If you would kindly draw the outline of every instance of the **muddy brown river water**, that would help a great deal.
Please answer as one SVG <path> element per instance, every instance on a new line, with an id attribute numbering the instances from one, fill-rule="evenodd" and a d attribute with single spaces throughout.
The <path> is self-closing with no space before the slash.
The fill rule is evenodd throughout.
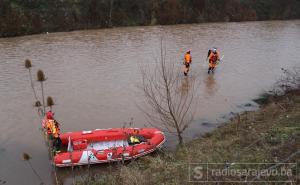
<path id="1" fill-rule="evenodd" d="M 33 106 L 34 100 L 28 76 L 28 72 L 24 67 L 24 61 L 27 57 L 32 60 L 34 78 L 37 69 L 43 69 L 48 79 L 45 83 L 46 96 L 52 95 L 56 103 L 54 107 L 55 115 L 62 125 L 62 131 L 70 131 L 103 128 L 121 127 L 133 117 L 134 127 L 143 127 L 146 123 L 144 116 L 137 106 L 142 104 L 142 94 L 137 87 L 141 79 L 140 66 L 147 65 L 154 65 L 154 59 L 158 56 L 160 47 L 160 40 L 162 36 L 166 45 L 167 57 L 180 68 L 184 52 L 191 48 L 193 60 L 190 75 L 196 78 L 200 83 L 198 91 L 199 99 L 194 121 L 186 132 L 185 139 L 191 139 L 214 129 L 225 121 L 234 113 L 246 110 L 256 109 L 257 105 L 251 101 L 261 93 L 269 90 L 276 81 L 282 75 L 281 68 L 291 69 L 295 66 L 300 64 L 300 21 L 282 21 L 202 24 L 168 26 L 134 27 L 44 34 L 12 38 L 0 38 L 0 183 L 16 185 L 39 184 L 38 180 L 28 165 L 21 158 L 22 152 L 27 152 L 32 156 L 31 163 L 46 184 L 53 184 L 53 179 L 47 148 L 40 130 L 40 120 Z M 205 61 L 208 47 L 217 46 L 224 58 L 214 75 L 207 75 L 207 67 Z M 70 183 L 70 170 L 59 170 L 60 181 Z M 168 137 L 167 146 L 173 147 L 175 142 L 173 137 Z M 34 86 L 39 90 L 39 84 L 35 81 Z M 77 169 L 78 175 L 86 170 Z M 101 171 L 104 167 L 92 167 Z"/>

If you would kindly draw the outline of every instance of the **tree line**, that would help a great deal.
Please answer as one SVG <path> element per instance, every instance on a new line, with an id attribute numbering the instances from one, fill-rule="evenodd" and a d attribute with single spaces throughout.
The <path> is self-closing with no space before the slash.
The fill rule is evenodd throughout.
<path id="1" fill-rule="evenodd" d="M 300 18 L 300 0 L 50 0 L 0 0 L 0 37 L 5 37 L 56 31 L 68 31 L 80 29 L 101 28 L 120 26 L 164 25 L 171 24 L 200 23 L 205 22 L 253 21 L 260 20 L 273 20 L 296 19 Z"/>

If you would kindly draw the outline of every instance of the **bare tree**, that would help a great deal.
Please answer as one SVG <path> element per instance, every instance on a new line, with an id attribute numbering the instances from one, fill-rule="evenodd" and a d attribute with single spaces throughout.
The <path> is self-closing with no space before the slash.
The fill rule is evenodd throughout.
<path id="1" fill-rule="evenodd" d="M 168 132 L 176 134 L 178 138 L 179 144 L 183 144 L 183 133 L 191 122 L 192 122 L 195 108 L 195 80 L 190 77 L 185 77 L 181 75 L 182 72 L 173 63 L 177 61 L 166 61 L 166 50 L 165 46 L 161 40 L 160 57 L 156 61 L 155 67 L 152 71 L 149 67 L 145 68 L 142 68 L 142 84 L 141 88 L 144 94 L 145 98 L 146 106 L 140 108 L 145 114 L 149 123 L 154 126 L 168 131 Z M 188 89 L 184 89 L 185 92 L 182 93 L 182 83 L 186 83 L 186 79 L 189 81 L 188 85 Z"/>

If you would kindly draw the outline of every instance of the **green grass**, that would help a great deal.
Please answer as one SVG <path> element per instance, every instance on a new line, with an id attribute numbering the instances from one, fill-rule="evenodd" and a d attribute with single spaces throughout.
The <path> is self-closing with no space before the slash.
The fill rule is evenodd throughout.
<path id="1" fill-rule="evenodd" d="M 168 151 L 160 152 L 154 156 L 147 156 L 129 164 L 124 166 L 120 166 L 120 169 L 111 174 L 105 174 L 101 179 L 97 178 L 90 184 L 102 184 L 109 185 L 118 184 L 131 185 L 140 184 L 144 185 L 157 184 L 193 184 L 187 182 L 188 172 L 188 163 L 221 163 L 225 165 L 225 162 L 234 163 L 272 163 L 284 161 L 293 163 L 299 161 L 300 155 L 294 157 L 287 161 L 284 160 L 300 149 L 300 108 L 299 93 L 285 95 L 280 97 L 276 97 L 276 102 L 269 101 L 258 111 L 242 113 L 223 127 L 217 129 L 201 138 L 192 141 L 187 143 L 182 147 L 178 148 L 174 151 Z M 251 168 L 251 164 L 236 164 L 230 168 Z M 287 179 L 276 177 L 271 180 L 285 180 Z M 231 177 L 231 180 L 241 180 L 241 178 Z M 229 180 L 221 177 L 217 180 Z M 266 165 L 258 168 L 265 168 L 270 166 Z M 298 173 L 298 182 L 300 177 Z"/>

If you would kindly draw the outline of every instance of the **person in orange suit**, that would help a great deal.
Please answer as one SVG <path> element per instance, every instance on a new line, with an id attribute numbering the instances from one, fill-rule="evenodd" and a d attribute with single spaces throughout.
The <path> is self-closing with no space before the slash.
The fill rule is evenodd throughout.
<path id="1" fill-rule="evenodd" d="M 220 61 L 219 52 L 218 53 L 217 48 L 213 48 L 212 50 L 209 50 L 207 60 L 208 58 L 209 63 L 208 74 L 210 74 L 210 72 L 214 73 L 215 68 L 219 61 Z"/>
<path id="2" fill-rule="evenodd" d="M 59 124 L 54 118 L 54 113 L 52 111 L 48 111 L 46 114 L 45 124 L 44 126 L 46 130 L 47 128 L 47 134 L 49 139 L 53 141 L 52 146 L 54 149 L 55 153 L 59 153 L 60 151 L 61 144 L 60 133 L 60 129 Z"/>
<path id="3" fill-rule="evenodd" d="M 191 50 L 187 51 L 184 57 L 184 74 L 186 77 L 188 73 L 190 68 L 190 64 L 192 63 L 191 51 L 189 51 Z"/>
<path id="4" fill-rule="evenodd" d="M 47 134 L 50 136 L 52 134 L 51 130 L 54 124 L 54 113 L 53 113 L 50 111 L 49 110 L 46 114 L 45 125 L 44 123 L 44 128 L 47 129 Z"/>

